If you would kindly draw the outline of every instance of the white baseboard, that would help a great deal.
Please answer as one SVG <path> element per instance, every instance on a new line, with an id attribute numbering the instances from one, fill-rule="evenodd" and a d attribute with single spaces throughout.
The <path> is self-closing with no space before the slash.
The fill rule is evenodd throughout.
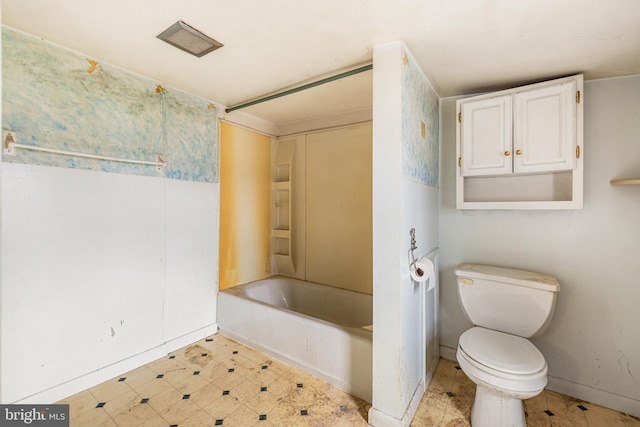
<path id="1" fill-rule="evenodd" d="M 401 419 L 396 418 L 377 409 L 373 406 L 369 409 L 368 416 L 368 425 L 375 427 L 409 427 L 416 413 L 422 398 L 426 390 L 426 384 L 421 380 L 406 410 Z"/>
<path id="2" fill-rule="evenodd" d="M 144 352 L 101 368 L 43 391 L 37 393 L 20 400 L 12 403 L 21 404 L 43 404 L 54 403 L 122 374 L 130 371 L 165 356 L 169 353 L 206 337 L 216 333 L 218 328 L 216 323 L 210 325 L 180 337 L 171 340 L 157 347 L 148 350 Z"/>
<path id="3" fill-rule="evenodd" d="M 218 332 L 218 327 L 217 322 L 197 330 L 179 337 L 170 340 L 166 342 L 163 346 L 165 355 L 169 353 L 193 343 Z"/>
<path id="4" fill-rule="evenodd" d="M 402 426 L 401 420 L 391 416 L 382 411 L 379 410 L 373 406 L 368 410 L 368 424 L 373 427 L 398 427 Z"/>
<path id="5" fill-rule="evenodd" d="M 456 355 L 457 349 L 441 345 L 440 346 L 440 357 L 446 359 L 456 361 Z"/>
<path id="6" fill-rule="evenodd" d="M 587 402 L 592 403 L 612 409 L 624 413 L 640 417 L 640 400 L 620 395 L 567 380 L 558 377 L 548 376 L 548 380 L 547 389 Z M 456 360 L 456 349 L 440 345 L 440 356 L 445 359 Z"/>
<path id="7" fill-rule="evenodd" d="M 640 400 L 635 399 L 595 388 L 552 376 L 548 376 L 548 380 L 547 389 L 587 402 L 592 403 L 634 416 L 640 417 Z"/>

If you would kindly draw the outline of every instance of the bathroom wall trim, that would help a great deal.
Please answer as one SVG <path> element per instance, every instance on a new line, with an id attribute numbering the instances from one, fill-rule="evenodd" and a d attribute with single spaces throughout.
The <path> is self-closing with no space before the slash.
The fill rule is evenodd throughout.
<path id="1" fill-rule="evenodd" d="M 273 138 L 276 138 L 278 134 L 278 129 L 277 125 L 242 112 L 237 112 L 232 115 L 219 115 L 219 121 L 225 123 L 253 132 Z"/>
<path id="2" fill-rule="evenodd" d="M 402 418 L 398 419 L 383 412 L 372 406 L 368 413 L 368 421 L 371 426 L 380 427 L 409 427 L 416 413 L 422 398 L 426 390 L 425 382 L 421 379 Z M 431 376 L 427 377 L 430 381 Z"/>
<path id="3" fill-rule="evenodd" d="M 548 376 L 548 380 L 547 389 L 588 402 L 594 403 L 614 410 L 635 416 L 640 417 L 640 400 L 635 399 L 595 388 L 586 385 L 580 384 L 564 379 L 551 376 Z"/>
<path id="4" fill-rule="evenodd" d="M 371 122 L 373 115 L 373 108 L 365 108 L 365 109 L 343 112 L 328 115 L 311 117 L 306 119 L 292 121 L 288 122 L 280 123 L 278 127 L 279 137 L 308 133 L 315 131 L 322 131 L 334 128 L 367 122 Z"/>
<path id="5" fill-rule="evenodd" d="M 456 355 L 457 349 L 442 345 L 440 345 L 440 357 L 446 359 L 456 361 Z"/>
<path id="6" fill-rule="evenodd" d="M 617 411 L 636 416 L 640 416 L 640 401 L 624 396 L 580 384 L 564 379 L 551 376 L 548 376 L 548 380 L 547 389 L 588 402 L 611 408 Z M 440 345 L 440 357 L 450 360 L 456 360 L 456 349 L 446 346 Z"/>
<path id="7" fill-rule="evenodd" d="M 217 333 L 218 329 L 217 322 L 169 341 L 161 345 L 92 372 L 86 374 L 82 376 L 12 403 L 19 404 L 33 404 L 47 402 L 56 402 L 100 383 L 127 372 L 165 356 L 170 353 L 204 338 Z"/>
<path id="8" fill-rule="evenodd" d="M 344 124 L 336 125 L 332 125 L 325 127 L 306 131 L 291 133 L 292 134 L 281 135 L 277 138 L 290 138 L 299 136 L 304 135 L 308 135 L 330 131 L 359 126 L 365 124 L 372 124 L 372 119 L 366 119 L 361 121 L 356 121 Z"/>

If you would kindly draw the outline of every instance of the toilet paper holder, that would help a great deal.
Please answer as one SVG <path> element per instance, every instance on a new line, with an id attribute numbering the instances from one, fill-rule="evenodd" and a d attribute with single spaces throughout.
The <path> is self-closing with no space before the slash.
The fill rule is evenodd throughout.
<path id="1" fill-rule="evenodd" d="M 415 235 L 415 228 L 410 228 L 411 247 L 410 251 L 411 255 L 411 261 L 410 268 L 416 265 L 416 260 L 415 256 L 414 251 L 417 247 Z M 424 272 L 420 268 L 416 268 L 416 272 L 419 276 L 423 276 Z"/>
<path id="2" fill-rule="evenodd" d="M 434 280 L 431 280 L 434 273 L 435 267 L 428 255 L 417 259 L 414 252 L 417 247 L 415 236 L 415 229 L 411 227 L 410 232 L 411 241 L 410 256 L 410 261 L 409 270 L 411 278 L 418 283 L 424 283 L 428 280 L 430 281 L 427 291 L 433 289 L 434 285 Z"/>

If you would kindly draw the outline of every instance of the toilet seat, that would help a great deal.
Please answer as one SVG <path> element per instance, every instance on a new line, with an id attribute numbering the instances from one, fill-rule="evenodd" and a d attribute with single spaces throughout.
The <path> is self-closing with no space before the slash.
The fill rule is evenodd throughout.
<path id="1" fill-rule="evenodd" d="M 464 332 L 460 337 L 457 355 L 458 362 L 465 373 L 470 377 L 488 386 L 502 389 L 506 393 L 514 393 L 518 395 L 533 393 L 539 393 L 547 384 L 547 365 L 542 353 L 530 342 L 524 338 L 479 327 L 474 327 Z"/>
<path id="2" fill-rule="evenodd" d="M 492 369 L 507 373 L 522 375 L 533 374 L 541 371 L 546 365 L 545 359 L 538 349 L 527 339 L 513 335 L 475 326 L 463 333 L 459 340 L 459 344 L 467 355 L 471 357 L 479 363 Z"/>

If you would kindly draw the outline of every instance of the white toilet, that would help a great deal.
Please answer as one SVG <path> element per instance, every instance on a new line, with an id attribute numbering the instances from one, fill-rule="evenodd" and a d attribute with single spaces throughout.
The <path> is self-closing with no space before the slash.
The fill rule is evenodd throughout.
<path id="1" fill-rule="evenodd" d="M 549 324 L 554 311 L 559 284 L 555 278 L 545 274 L 485 265 L 463 264 L 454 269 L 457 277 L 459 299 L 465 315 L 475 326 L 460 336 L 456 357 L 461 369 L 476 385 L 476 394 L 471 413 L 471 426 L 476 427 L 487 427 L 526 426 L 522 399 L 532 398 L 542 392 L 547 383 L 547 365 L 543 355 L 527 338 L 542 334 Z"/>

